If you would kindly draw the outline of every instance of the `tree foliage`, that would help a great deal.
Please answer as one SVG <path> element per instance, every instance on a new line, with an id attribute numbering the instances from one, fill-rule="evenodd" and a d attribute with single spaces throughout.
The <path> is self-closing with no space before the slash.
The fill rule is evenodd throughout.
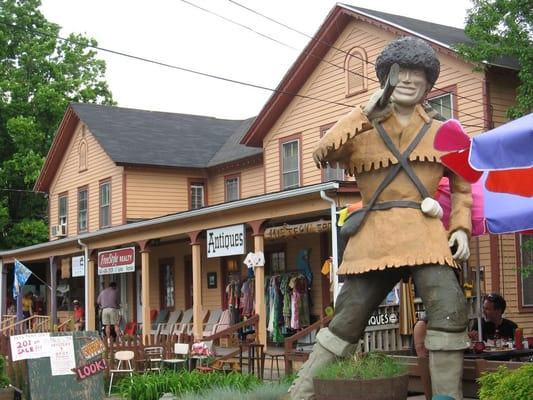
<path id="1" fill-rule="evenodd" d="M 458 45 L 457 50 L 467 59 L 478 63 L 493 62 L 497 61 L 499 57 L 510 56 L 517 60 L 521 66 L 518 75 L 521 83 L 517 91 L 517 104 L 508 110 L 508 116 L 513 119 L 532 112 L 533 104 L 533 0 L 472 0 L 473 6 L 468 12 L 465 33 L 474 43 Z"/>
<path id="2" fill-rule="evenodd" d="M 41 0 L 0 0 L 0 233 L 0 248 L 18 247 L 47 240 L 47 202 L 44 196 L 30 192 L 37 178 L 54 135 L 68 104 L 72 102 L 87 102 L 113 104 L 112 95 L 104 78 L 105 62 L 96 58 L 96 52 L 89 46 L 97 46 L 96 41 L 78 34 L 70 34 L 66 41 L 59 39 L 60 26 L 48 21 L 39 10 Z"/>

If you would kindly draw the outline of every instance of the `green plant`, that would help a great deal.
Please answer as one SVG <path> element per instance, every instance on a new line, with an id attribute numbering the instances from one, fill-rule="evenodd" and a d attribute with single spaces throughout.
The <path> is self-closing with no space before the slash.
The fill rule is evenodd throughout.
<path id="1" fill-rule="evenodd" d="M 188 393 L 179 398 L 179 400 L 210 400 L 214 399 L 221 400 L 276 400 L 288 392 L 289 384 L 279 384 L 269 383 L 254 387 L 251 389 L 245 391 L 233 388 L 214 388 L 201 394 L 193 393 Z"/>
<path id="2" fill-rule="evenodd" d="M 175 372 L 171 371 L 166 371 L 160 374 L 151 374 L 135 375 L 131 380 L 127 379 L 122 380 L 117 386 L 121 396 L 127 399 L 136 400 L 158 400 L 165 393 L 171 393 L 179 396 L 189 393 L 196 393 L 200 394 L 215 387 L 220 388 L 230 387 L 240 391 L 247 391 L 261 383 L 255 375 L 245 375 L 233 372 L 227 373 L 219 373 L 215 372 L 206 374 L 195 371 L 192 372 L 186 371 Z"/>
<path id="3" fill-rule="evenodd" d="M 388 378 L 405 374 L 407 370 L 406 366 L 400 363 L 395 359 L 383 353 L 377 352 L 372 352 L 362 355 L 357 354 L 353 357 L 338 360 L 319 371 L 317 377 L 321 379 L 364 379 L 362 380 L 381 378 Z"/>
<path id="4" fill-rule="evenodd" d="M 0 355 L 0 388 L 4 388 L 9 386 L 10 384 L 10 380 L 6 373 L 6 361 L 5 357 Z"/>
<path id="5" fill-rule="evenodd" d="M 490 373 L 485 373 L 477 380 L 480 384 L 479 397 L 480 400 L 504 400 L 527 399 L 533 398 L 533 364 L 525 364 L 516 370 L 510 371 L 504 366 L 500 366 L 497 371 Z"/>

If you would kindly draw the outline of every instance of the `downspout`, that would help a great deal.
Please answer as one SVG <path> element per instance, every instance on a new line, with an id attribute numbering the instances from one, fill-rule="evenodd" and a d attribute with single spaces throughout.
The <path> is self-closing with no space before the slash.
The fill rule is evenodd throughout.
<path id="1" fill-rule="evenodd" d="M 84 250 L 84 271 L 85 277 L 84 281 L 85 291 L 85 297 L 84 295 L 85 300 L 84 302 L 86 313 L 87 311 L 89 306 L 88 301 L 89 301 L 88 294 L 89 290 L 88 271 L 88 246 L 85 244 L 79 239 L 78 238 L 78 243 Z M 88 325 L 89 325 L 86 320 L 85 326 L 85 330 L 88 331 Z"/>
<path id="2" fill-rule="evenodd" d="M 331 233 L 332 263 L 332 271 L 331 271 L 333 279 L 333 302 L 335 306 L 337 296 L 340 289 L 338 282 L 337 272 L 338 268 L 338 250 L 337 227 L 337 210 L 336 203 L 334 199 L 326 195 L 326 191 L 322 190 L 320 192 L 320 197 L 325 201 L 330 202 Z"/>

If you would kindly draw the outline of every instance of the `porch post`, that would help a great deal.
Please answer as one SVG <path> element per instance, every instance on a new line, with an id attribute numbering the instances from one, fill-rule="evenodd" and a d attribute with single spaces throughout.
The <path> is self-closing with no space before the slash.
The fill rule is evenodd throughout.
<path id="1" fill-rule="evenodd" d="M 258 267 L 254 269 L 255 281 L 255 311 L 259 316 L 259 320 L 257 338 L 260 344 L 267 345 L 267 332 L 266 330 L 267 326 L 265 300 L 265 274 L 264 267 Z M 264 224 L 265 220 L 258 220 L 247 223 L 252 227 L 254 242 L 254 252 L 264 252 Z"/>
<path id="2" fill-rule="evenodd" d="M 50 310 L 51 326 L 52 330 L 57 323 L 57 265 L 55 261 L 55 257 L 50 255 L 49 259 L 50 275 L 50 288 L 51 292 L 50 303 Z"/>
<path id="3" fill-rule="evenodd" d="M 193 333 L 195 340 L 201 339 L 203 335 L 203 321 L 201 320 L 202 304 L 201 275 L 201 250 L 200 243 L 198 240 L 201 231 L 188 232 L 190 238 L 192 250 L 192 270 L 193 292 Z"/>
<path id="4" fill-rule="evenodd" d="M 85 279 L 87 280 L 87 295 L 86 293 L 87 304 L 85 304 L 86 320 L 85 326 L 87 331 L 96 329 L 96 310 L 95 306 L 96 302 L 95 295 L 95 277 L 96 261 L 94 251 L 88 258 L 86 271 L 87 271 Z"/>
<path id="5" fill-rule="evenodd" d="M 141 288 L 142 310 L 142 316 L 143 320 L 142 327 L 143 343 L 148 344 L 151 332 L 150 307 L 150 298 L 149 294 L 150 284 L 150 255 L 148 241 L 139 241 L 141 257 L 141 275 L 142 279 Z"/>

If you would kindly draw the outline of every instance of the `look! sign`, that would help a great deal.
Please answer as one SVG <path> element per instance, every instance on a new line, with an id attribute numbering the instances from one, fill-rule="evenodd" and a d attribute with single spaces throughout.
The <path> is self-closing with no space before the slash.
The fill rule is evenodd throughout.
<path id="1" fill-rule="evenodd" d="M 72 371 L 75 372 L 76 376 L 78 380 L 83 380 L 88 378 L 101 372 L 106 370 L 109 366 L 104 358 L 95 360 L 90 363 L 73 369 Z"/>

